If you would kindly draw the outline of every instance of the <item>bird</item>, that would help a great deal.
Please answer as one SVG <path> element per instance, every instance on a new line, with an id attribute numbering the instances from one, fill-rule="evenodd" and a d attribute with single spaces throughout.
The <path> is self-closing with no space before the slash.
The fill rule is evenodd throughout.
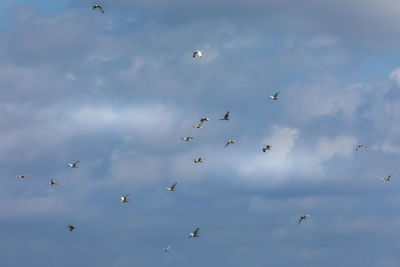
<path id="1" fill-rule="evenodd" d="M 280 94 L 280 90 L 279 92 L 276 92 L 273 96 L 269 96 L 270 99 L 273 100 L 278 100 L 278 95 Z"/>
<path id="2" fill-rule="evenodd" d="M 191 127 L 195 128 L 204 128 L 200 125 L 202 124 L 197 124 Z"/>
<path id="3" fill-rule="evenodd" d="M 390 181 L 391 178 L 393 174 L 391 174 L 383 178 L 380 178 L 380 180 L 386 181 Z"/>
<path id="4" fill-rule="evenodd" d="M 79 161 L 77 161 L 73 163 L 68 163 L 68 167 L 74 168 L 78 168 Z"/>
<path id="5" fill-rule="evenodd" d="M 312 216 L 308 214 L 306 215 L 301 215 L 299 220 L 298 223 L 299 224 L 302 222 L 300 221 L 307 219 L 309 217 L 310 217 Z"/>
<path id="6" fill-rule="evenodd" d="M 129 194 L 128 194 L 124 196 L 121 196 L 121 200 L 118 202 L 124 203 L 131 202 L 127 200 L 129 199 L 128 198 Z"/>
<path id="7" fill-rule="evenodd" d="M 185 141 L 189 142 L 192 138 L 193 140 L 193 137 L 181 137 L 182 140 Z"/>
<path id="8" fill-rule="evenodd" d="M 194 159 L 194 163 L 203 163 L 203 159 L 201 157 L 197 159 Z"/>
<path id="9" fill-rule="evenodd" d="M 225 148 L 226 147 L 231 144 L 233 144 L 237 141 L 233 140 L 231 140 L 227 141 L 227 143 L 225 144 Z"/>
<path id="10" fill-rule="evenodd" d="M 196 54 L 201 58 L 202 56 L 202 52 L 198 50 L 194 50 L 196 51 L 193 51 L 193 58 L 195 58 Z"/>
<path id="11" fill-rule="evenodd" d="M 104 12 L 103 8 L 99 5 L 93 5 L 92 8 L 93 10 L 97 8 L 98 9 L 103 13 L 104 13 Z"/>
<path id="12" fill-rule="evenodd" d="M 165 252 L 167 252 L 171 249 L 171 245 L 168 245 L 167 248 L 163 248 L 161 249 Z"/>
<path id="13" fill-rule="evenodd" d="M 194 232 L 189 234 L 189 235 L 188 239 L 189 238 L 201 237 L 198 235 L 199 229 L 200 228 L 196 228 Z"/>
<path id="14" fill-rule="evenodd" d="M 176 188 L 177 183 L 174 183 L 171 187 L 167 187 L 166 190 L 169 191 L 175 191 L 175 186 Z"/>
<path id="15" fill-rule="evenodd" d="M 203 122 L 207 121 L 208 123 L 209 119 L 210 118 L 205 117 L 201 117 L 200 120 L 200 126 Z"/>
<path id="16" fill-rule="evenodd" d="M 54 179 L 51 179 L 49 183 L 48 184 L 52 186 L 58 185 L 58 183 L 56 183 Z"/>
<path id="17" fill-rule="evenodd" d="M 265 152 L 268 150 L 271 150 L 272 145 L 271 147 L 271 145 L 267 145 L 263 147 L 262 146 L 262 151 Z"/>
<path id="18" fill-rule="evenodd" d="M 17 176 L 15 177 L 17 178 L 27 178 L 28 175 L 19 175 Z"/>
<path id="19" fill-rule="evenodd" d="M 71 233 L 75 228 L 75 226 L 71 225 L 68 225 L 67 227 Z"/>
<path id="20" fill-rule="evenodd" d="M 358 144 L 355 149 L 357 151 L 361 149 L 361 148 L 365 148 L 367 147 L 363 144 Z"/>
<path id="21" fill-rule="evenodd" d="M 227 111 L 223 118 L 218 119 L 220 120 L 229 120 L 230 111 Z"/>

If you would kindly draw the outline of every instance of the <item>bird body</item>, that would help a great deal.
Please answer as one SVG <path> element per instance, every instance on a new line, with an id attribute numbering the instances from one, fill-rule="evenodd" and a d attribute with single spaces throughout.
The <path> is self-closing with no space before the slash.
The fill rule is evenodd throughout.
<path id="1" fill-rule="evenodd" d="M 221 120 L 227 120 L 225 121 L 229 120 L 230 111 L 227 111 L 223 118 L 218 119 Z"/>
<path id="2" fill-rule="evenodd" d="M 121 198 L 119 202 L 124 203 L 130 202 L 128 200 L 128 198 L 129 194 L 126 195 L 122 196 L 121 197 Z"/>
<path id="3" fill-rule="evenodd" d="M 381 179 L 379 180 L 390 181 L 391 178 L 393 174 L 391 174 L 383 178 L 379 178 Z"/>
<path id="4" fill-rule="evenodd" d="M 161 249 L 165 252 L 167 252 L 171 249 L 171 245 L 168 245 L 167 248 L 163 248 Z"/>
<path id="5" fill-rule="evenodd" d="M 56 183 L 54 179 L 51 179 L 49 183 L 48 184 L 52 186 L 58 185 L 58 183 Z"/>
<path id="6" fill-rule="evenodd" d="M 194 138 L 192 137 L 181 137 L 182 140 L 188 142 L 192 139 Z"/>
<path id="7" fill-rule="evenodd" d="M 278 100 L 278 96 L 280 93 L 280 91 L 276 93 L 272 96 L 270 96 L 268 97 L 272 100 Z"/>
<path id="8" fill-rule="evenodd" d="M 225 148 L 226 147 L 231 144 L 233 144 L 237 141 L 233 140 L 231 140 L 227 141 L 227 143 L 225 144 Z"/>
<path id="9" fill-rule="evenodd" d="M 208 123 L 209 119 L 210 118 L 205 117 L 201 117 L 200 120 L 200 126 L 203 122 L 207 121 Z"/>
<path id="10" fill-rule="evenodd" d="M 203 163 L 203 159 L 201 158 L 197 158 L 199 159 L 194 159 L 194 163 Z"/>
<path id="11" fill-rule="evenodd" d="M 194 232 L 189 234 L 189 237 L 187 238 L 192 238 L 201 237 L 198 235 L 199 229 L 200 228 L 196 228 Z"/>
<path id="12" fill-rule="evenodd" d="M 267 145 L 263 147 L 262 150 L 264 153 L 268 150 L 271 150 L 272 146 L 271 145 Z"/>
<path id="13" fill-rule="evenodd" d="M 175 186 L 176 188 L 177 183 L 174 183 L 171 187 L 167 187 L 166 190 L 169 191 L 175 191 Z"/>
<path id="14" fill-rule="evenodd" d="M 103 8 L 99 5 L 93 5 L 92 7 L 93 11 L 95 9 L 99 9 L 103 14 L 104 12 Z"/>
<path id="15" fill-rule="evenodd" d="M 18 178 L 23 178 L 23 179 L 27 178 L 27 175 L 19 175 L 15 177 Z"/>
<path id="16" fill-rule="evenodd" d="M 298 223 L 299 225 L 302 221 L 303 220 L 304 220 L 308 218 L 309 217 L 310 217 L 312 216 L 308 214 L 306 215 L 301 215 L 299 220 Z"/>
<path id="17" fill-rule="evenodd" d="M 68 163 L 68 167 L 74 168 L 78 168 L 79 161 L 77 161 L 73 163 Z"/>
<path id="18" fill-rule="evenodd" d="M 194 50 L 196 51 L 193 51 L 193 57 L 194 59 L 196 55 L 199 55 L 197 56 L 201 58 L 202 56 L 202 52 L 198 50 Z"/>
<path id="19" fill-rule="evenodd" d="M 367 147 L 363 144 L 358 144 L 355 149 L 357 151 L 361 149 L 361 148 L 365 148 Z"/>

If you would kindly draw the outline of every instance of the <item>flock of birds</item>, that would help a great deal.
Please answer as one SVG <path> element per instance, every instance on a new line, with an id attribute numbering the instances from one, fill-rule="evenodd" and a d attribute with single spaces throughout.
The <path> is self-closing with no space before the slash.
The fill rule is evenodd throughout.
<path id="1" fill-rule="evenodd" d="M 193 128 L 203 128 L 203 124 L 210 121 L 210 119 L 206 117 L 201 117 L 199 123 L 194 125 Z M 198 226 L 193 232 L 189 233 L 188 238 L 198 238 L 200 237 L 199 233 L 200 229 Z M 298 224 L 303 223 L 301 222 L 313 216 L 310 214 L 303 214 L 299 216 Z M 192 55 L 194 59 L 197 55 L 200 59 L 204 56 L 201 50 L 195 50 Z M 119 203 L 126 203 L 131 202 L 128 200 L 129 194 L 121 196 Z M 229 121 L 230 117 L 230 111 L 227 111 L 223 117 L 218 119 L 222 121 Z M 166 191 L 174 192 L 177 185 L 176 181 L 175 183 L 170 186 L 165 188 Z M 71 168 L 79 168 L 79 161 L 77 161 L 72 163 L 68 163 L 67 166 Z M 271 150 L 272 146 L 268 144 L 262 147 L 261 149 L 264 153 Z M 269 97 L 270 100 L 277 101 L 278 97 L 281 92 L 280 91 Z M 367 145 L 361 144 L 357 144 L 354 151 L 358 151 L 361 149 L 365 149 Z M 186 137 L 181 137 L 181 141 L 189 142 L 195 138 L 191 136 Z M 104 13 L 104 9 L 99 5 L 93 5 L 92 8 L 94 10 L 98 9 L 102 13 Z M 59 184 L 53 178 L 47 183 L 53 187 Z M 200 157 L 195 159 L 194 158 L 194 163 L 204 163 L 204 158 Z M 378 179 L 389 182 L 393 174 L 391 174 L 383 178 L 378 178 Z M 236 143 L 236 140 L 228 140 L 225 145 L 225 147 Z M 71 232 L 75 230 L 75 225 L 67 225 L 67 229 Z M 166 248 L 162 248 L 162 251 L 167 252 L 173 247 L 169 244 Z M 18 178 L 25 179 L 29 176 L 25 174 L 16 176 Z"/>

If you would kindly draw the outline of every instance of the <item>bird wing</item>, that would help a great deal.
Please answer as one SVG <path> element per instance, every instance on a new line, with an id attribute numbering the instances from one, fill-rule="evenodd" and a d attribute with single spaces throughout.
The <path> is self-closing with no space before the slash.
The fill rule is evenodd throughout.
<path id="1" fill-rule="evenodd" d="M 195 56 L 198 52 L 199 51 L 193 51 L 193 59 Z"/>
<path id="2" fill-rule="evenodd" d="M 275 98 L 280 94 L 280 90 L 279 92 L 275 93 L 273 97 Z"/>
<path id="3" fill-rule="evenodd" d="M 225 121 L 227 118 L 228 120 L 229 114 L 230 112 L 228 111 L 224 116 Z"/>
<path id="4" fill-rule="evenodd" d="M 175 190 L 174 189 L 177 184 L 178 183 L 174 183 L 171 187 L 171 190 Z"/>
<path id="5" fill-rule="evenodd" d="M 104 12 L 104 11 L 102 7 L 100 6 L 98 7 L 103 14 Z"/>
<path id="6" fill-rule="evenodd" d="M 196 229 L 193 234 L 194 234 L 194 236 L 198 235 L 199 229 L 200 228 L 196 228 Z"/>
<path id="7" fill-rule="evenodd" d="M 74 167 L 78 167 L 77 166 L 79 163 L 79 161 L 77 161 L 71 165 Z"/>

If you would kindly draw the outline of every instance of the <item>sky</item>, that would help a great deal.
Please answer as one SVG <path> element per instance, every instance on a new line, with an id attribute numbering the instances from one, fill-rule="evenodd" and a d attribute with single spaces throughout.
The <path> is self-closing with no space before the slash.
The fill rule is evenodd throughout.
<path id="1" fill-rule="evenodd" d="M 101 0 L 97 1 L 3 0 L 0 4 L 0 138 L 0 266 L 67 267 L 73 266 L 124 267 L 129 266 L 308 267 L 333 266 L 400 267 L 398 232 L 400 220 L 400 170 L 398 164 L 400 149 L 400 2 L 392 0 L 302 0 L 227 0 L 194 2 L 190 0 Z M 211 119 L 200 129 L 192 128 L 203 115 Z M 200 228 L 200 238 L 186 238 L 196 227 Z M 129 193 L 130 203 L 119 203 L 120 197 Z M 298 221 L 301 214 L 313 215 L 299 225 Z M 192 58 L 193 50 L 202 50 L 203 57 Z M 218 121 L 227 111 L 231 111 L 229 121 Z M 94 4 L 102 5 L 105 14 L 91 8 Z M 277 101 L 267 98 L 277 91 L 281 92 Z M 175 193 L 164 190 L 177 181 Z M 67 164 L 78 160 L 79 168 L 68 168 Z M 269 143 L 273 150 L 262 153 L 262 147 Z M 365 143 L 366 148 L 355 152 L 355 145 Z M 191 142 L 181 141 L 182 136 L 194 136 Z M 379 179 L 393 173 L 390 183 Z M 204 164 L 192 162 L 199 156 L 204 159 Z M 47 184 L 53 178 L 58 184 L 55 188 Z M 237 142 L 225 148 L 225 142 L 231 139 Z M 72 233 L 65 227 L 70 224 L 76 227 Z M 170 244 L 172 249 L 166 253 L 161 250 Z M 15 178 L 26 173 L 27 179 Z"/>

